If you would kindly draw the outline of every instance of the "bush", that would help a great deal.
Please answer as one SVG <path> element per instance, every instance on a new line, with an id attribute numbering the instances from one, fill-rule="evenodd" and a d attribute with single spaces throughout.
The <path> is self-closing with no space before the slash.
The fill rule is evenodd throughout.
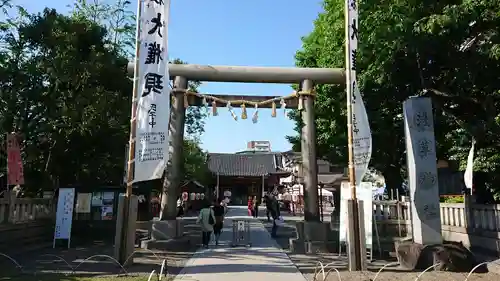
<path id="1" fill-rule="evenodd" d="M 441 196 L 440 197 L 440 202 L 443 203 L 464 203 L 464 199 L 463 195 L 443 195 Z"/>

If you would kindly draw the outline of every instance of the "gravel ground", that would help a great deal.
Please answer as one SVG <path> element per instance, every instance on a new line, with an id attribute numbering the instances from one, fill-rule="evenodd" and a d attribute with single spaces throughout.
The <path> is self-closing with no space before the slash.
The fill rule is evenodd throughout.
<path id="1" fill-rule="evenodd" d="M 108 243 L 94 241 L 91 245 L 68 249 L 45 249 L 25 255 L 13 256 L 16 262 L 22 266 L 22 272 L 9 260 L 0 258 L 0 281 L 7 280 L 11 281 L 18 280 L 81 280 L 78 278 L 91 277 L 108 277 L 98 280 L 118 280 L 129 281 L 125 278 L 116 278 L 120 274 L 124 274 L 124 270 L 113 260 L 113 247 Z M 197 250 L 201 240 L 200 230 L 194 219 L 187 219 L 184 229 L 184 236 L 181 241 L 170 243 L 160 249 L 148 250 L 136 248 L 133 265 L 125 267 L 125 271 L 132 276 L 145 276 L 145 281 L 152 270 L 159 272 L 162 261 L 166 260 L 168 274 L 171 278 L 179 273 L 187 262 Z M 63 278 L 54 278 L 62 273 L 71 273 L 73 268 L 74 273 Z M 81 279 L 82 280 L 94 280 L 92 279 Z"/>
<path id="2" fill-rule="evenodd" d="M 315 264 L 319 261 L 325 264 L 334 262 L 334 267 L 338 270 L 342 281 L 368 281 L 374 279 L 378 270 L 383 266 L 396 260 L 384 260 L 374 261 L 369 267 L 369 271 L 363 272 L 351 272 L 347 271 L 347 261 L 345 257 L 338 257 L 338 254 L 326 253 L 318 253 L 314 255 L 309 255 L 293 254 L 289 252 L 289 238 L 294 238 L 296 234 L 293 220 L 287 221 L 285 217 L 285 225 L 279 228 L 276 242 L 288 255 L 307 280 L 314 281 Z M 414 280 L 421 272 L 406 272 L 394 267 L 389 266 L 386 270 L 380 273 L 376 279 L 381 281 L 404 280 Z M 465 280 L 468 273 L 444 272 L 431 271 L 423 274 L 418 280 L 439 281 L 446 281 Z M 483 274 L 472 274 L 468 280 L 495 281 L 500 280 L 500 275 L 494 272 L 490 272 Z M 327 276 L 326 281 L 332 281 L 339 280 L 337 272 L 333 271 Z M 261 219 L 264 225 L 270 232 L 272 225 L 266 219 Z M 318 281 L 324 281 L 322 275 L 323 274 L 319 274 L 316 279 Z"/>
<path id="3" fill-rule="evenodd" d="M 418 280 L 427 281 L 461 281 L 466 279 L 467 274 L 463 273 L 441 272 L 427 272 L 421 276 Z M 419 273 L 413 272 L 382 272 L 377 278 L 376 280 L 385 281 L 406 280 L 410 281 L 415 280 Z M 340 271 L 340 276 L 342 281 L 365 281 L 373 280 L 377 272 L 356 272 Z M 474 281 L 480 280 L 485 281 L 494 281 L 499 280 L 500 276 L 493 273 L 486 274 L 474 274 L 467 280 Z M 339 280 L 337 274 L 333 272 L 327 278 L 328 281 Z M 303 274 L 309 280 L 313 280 L 313 274 Z M 320 275 L 317 280 L 323 280 Z"/>

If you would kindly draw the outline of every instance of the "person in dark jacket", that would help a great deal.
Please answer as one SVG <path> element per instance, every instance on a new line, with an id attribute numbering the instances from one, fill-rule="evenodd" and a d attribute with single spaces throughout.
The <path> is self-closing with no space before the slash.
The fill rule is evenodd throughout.
<path id="1" fill-rule="evenodd" d="M 278 230 L 277 219 L 278 221 L 280 216 L 279 203 L 275 196 L 272 196 L 271 199 L 271 207 L 270 211 L 273 221 L 273 225 L 271 233 L 271 237 L 274 238 L 278 237 L 277 236 L 277 228 Z"/>
<path id="2" fill-rule="evenodd" d="M 214 232 L 216 246 L 217 245 L 219 244 L 219 239 L 223 228 L 223 224 L 225 212 L 225 208 L 221 204 L 221 199 L 218 199 L 214 201 L 213 209 L 215 218 L 215 223 L 213 228 Z"/>
<path id="3" fill-rule="evenodd" d="M 265 196 L 266 212 L 266 214 L 268 222 L 270 222 L 272 206 L 272 201 L 271 197 L 269 193 L 268 192 Z"/>

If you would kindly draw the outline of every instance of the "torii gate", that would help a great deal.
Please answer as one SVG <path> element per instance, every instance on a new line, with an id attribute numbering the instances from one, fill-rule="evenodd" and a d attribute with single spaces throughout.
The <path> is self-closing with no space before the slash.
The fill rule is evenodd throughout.
<path id="1" fill-rule="evenodd" d="M 182 152 L 186 106 L 210 106 L 203 101 L 206 96 L 188 91 L 188 81 L 213 82 L 276 83 L 289 84 L 300 84 L 299 90 L 287 98 L 289 108 L 299 108 L 303 125 L 301 132 L 301 150 L 303 171 L 304 197 L 304 223 L 297 227 L 298 236 L 308 241 L 326 241 L 327 231 L 322 228 L 326 225 L 321 223 L 318 203 L 315 120 L 314 115 L 314 102 L 315 96 L 314 85 L 323 84 L 347 84 L 347 121 L 349 145 L 349 172 L 352 189 L 351 211 L 353 215 L 352 226 L 352 261 L 353 269 L 361 269 L 361 259 L 362 255 L 357 207 L 353 142 L 353 128 L 352 99 L 357 95 L 361 98 L 359 93 L 352 93 L 356 83 L 355 76 L 356 68 L 355 63 L 357 47 L 357 15 L 356 0 L 346 0 L 346 38 L 348 42 L 346 50 L 346 69 L 314 68 L 249 67 L 239 66 L 214 66 L 162 64 L 159 68 L 163 72 L 167 67 L 174 84 L 171 93 L 173 100 L 170 111 L 169 130 L 169 143 L 172 153 L 164 182 L 163 193 L 176 195 L 165 197 L 166 202 L 162 200 L 162 206 L 166 207 L 166 220 L 153 222 L 153 234 L 157 225 L 159 233 L 178 236 L 182 231 L 175 217 L 176 197 L 181 181 L 181 173 L 183 162 L 183 150 Z M 120 262 L 124 262 L 130 247 L 133 227 L 129 226 L 131 209 L 132 185 L 134 181 L 134 172 L 129 172 L 127 176 L 127 192 L 118 216 L 122 221 L 122 226 L 118 227 L 119 221 L 117 218 L 117 255 Z M 240 96 L 211 96 L 213 108 L 226 105 L 219 102 L 224 101 L 242 105 L 242 109 L 246 104 L 255 104 L 261 107 L 276 107 L 275 101 L 279 101 L 285 97 Z M 151 19 L 145 22 L 153 25 L 147 33 L 153 39 L 161 40 L 165 47 L 167 37 L 162 37 L 161 28 L 166 24 L 162 21 L 169 15 L 162 16 L 163 12 L 168 12 L 170 1 L 155 1 L 160 12 L 148 8 Z M 127 171 L 135 171 L 136 118 L 138 104 L 137 85 L 139 81 L 134 81 L 134 88 L 132 100 L 131 133 Z M 140 45 L 136 43 L 136 64 L 128 64 L 128 73 L 133 75 L 139 68 L 138 59 L 140 52 Z M 166 49 L 162 49 L 155 41 L 149 45 L 160 48 L 154 52 L 166 53 Z M 141 3 L 138 7 L 138 27 L 141 23 Z M 148 73 L 158 80 L 163 75 L 156 73 Z M 141 29 L 137 28 L 137 40 L 141 38 Z M 149 94 L 152 89 L 148 90 L 143 96 Z M 156 105 L 150 109 L 156 111 Z M 146 7 L 151 7 L 149 2 Z"/>
<path id="2" fill-rule="evenodd" d="M 345 69 L 323 68 L 266 67 L 228 66 L 220 66 L 185 64 L 169 64 L 169 72 L 174 85 L 172 91 L 173 100 L 170 119 L 170 139 L 172 148 L 171 165 L 168 169 L 169 173 L 164 182 L 164 191 L 178 193 L 177 188 L 181 182 L 181 171 L 183 163 L 183 153 L 182 148 L 184 135 L 185 117 L 185 108 L 184 102 L 186 98 L 190 106 L 202 106 L 203 102 L 201 97 L 194 95 L 186 95 L 189 81 L 212 82 L 276 83 L 285 84 L 300 84 L 300 89 L 296 94 L 296 98 L 288 99 L 287 108 L 298 108 L 299 103 L 302 103 L 301 117 L 304 125 L 301 132 L 301 154 L 303 163 L 304 205 L 304 219 L 308 222 L 319 222 L 320 218 L 318 202 L 316 154 L 316 138 L 314 108 L 314 102 L 315 96 L 314 85 L 325 84 L 345 84 Z M 239 96 L 215 95 L 214 97 L 226 100 L 246 102 L 260 102 L 275 99 L 283 98 L 278 96 Z M 176 213 L 176 196 L 168 196 L 166 204 L 167 217 L 175 219 Z M 131 62 L 128 66 L 128 73 L 133 76 L 134 66 Z M 272 104 L 268 103 L 260 106 L 264 108 L 271 108 Z M 227 105 L 217 102 L 216 107 L 223 107 Z M 133 107 L 137 107 L 137 101 L 134 97 L 135 101 Z"/>

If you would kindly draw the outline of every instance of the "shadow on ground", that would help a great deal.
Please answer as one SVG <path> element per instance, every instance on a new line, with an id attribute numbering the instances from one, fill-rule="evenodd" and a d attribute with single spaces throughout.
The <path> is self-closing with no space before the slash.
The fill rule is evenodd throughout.
<path id="1" fill-rule="evenodd" d="M 275 241 L 278 245 L 288 256 L 307 280 L 314 280 L 314 275 L 317 263 L 320 262 L 324 265 L 331 264 L 325 270 L 327 273 L 329 269 L 334 268 L 340 272 L 338 274 L 333 269 L 327 276 L 325 281 L 329 281 L 338 280 L 339 274 L 342 281 L 347 281 L 372 280 L 380 269 L 385 265 L 396 262 L 396 258 L 390 258 L 382 260 L 375 260 L 370 263 L 367 271 L 361 272 L 348 272 L 348 261 L 346 256 L 339 256 L 338 253 L 333 253 L 299 254 L 295 254 L 290 252 L 289 238 L 296 238 L 296 231 L 295 226 L 296 218 L 288 219 L 285 217 L 284 225 L 279 227 Z M 412 272 L 400 269 L 396 264 L 383 269 L 376 280 L 414 280 L 421 272 Z M 465 280 L 467 273 L 457 272 L 430 271 L 421 276 L 420 280 L 435 281 Z M 476 280 L 487 281 L 500 280 L 497 274 L 491 272 L 486 274 L 480 273 L 476 273 L 472 274 L 469 280 Z M 273 223 L 267 221 L 267 218 L 261 217 L 262 222 L 270 234 Z M 323 280 L 321 272 L 320 276 L 316 276 L 316 279 Z"/>
<path id="2" fill-rule="evenodd" d="M 74 274 L 67 274 L 45 273 L 40 274 L 21 274 L 15 275 L 8 277 L 0 277 L 0 281 L 98 281 L 137 281 L 143 281 L 147 280 L 148 276 L 144 275 L 138 276 L 97 276 Z M 168 281 L 174 278 L 169 276 L 169 277 L 161 279 Z"/>
<path id="3" fill-rule="evenodd" d="M 178 242 L 166 243 L 161 249 L 147 250 L 136 248 L 132 256 L 134 263 L 123 268 L 113 257 L 113 244 L 109 241 L 90 241 L 80 242 L 78 247 L 67 249 L 58 249 L 47 248 L 26 254 L 26 253 L 4 257 L 0 255 L 0 281 L 35 280 L 66 280 L 70 281 L 77 280 L 88 280 L 80 278 L 86 277 L 109 276 L 99 280 L 103 281 L 115 279 L 109 279 L 111 275 L 115 278 L 119 275 L 143 276 L 139 279 L 135 277 L 121 277 L 117 280 L 127 281 L 131 280 L 146 280 L 144 276 L 149 275 L 153 269 L 159 273 L 162 262 L 166 261 L 166 272 L 173 277 L 181 271 L 185 263 L 197 250 L 201 241 L 199 226 L 192 220 L 187 220 L 183 240 Z"/>

